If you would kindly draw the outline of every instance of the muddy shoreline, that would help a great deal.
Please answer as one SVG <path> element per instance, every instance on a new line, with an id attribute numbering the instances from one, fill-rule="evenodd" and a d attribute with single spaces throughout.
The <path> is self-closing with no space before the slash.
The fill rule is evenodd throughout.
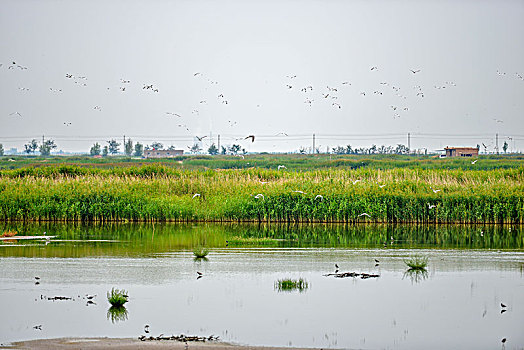
<path id="1" fill-rule="evenodd" d="M 54 339 L 40 339 L 25 341 L 11 343 L 7 345 L 1 344 L 0 349 L 39 349 L 43 350 L 62 349 L 85 349 L 89 350 L 106 349 L 119 349 L 123 350 L 132 349 L 169 349 L 192 350 L 291 350 L 311 350 L 312 348 L 269 347 L 237 345 L 218 341 L 202 342 L 190 342 L 186 343 L 178 341 L 142 341 L 136 338 L 58 338 Z"/>

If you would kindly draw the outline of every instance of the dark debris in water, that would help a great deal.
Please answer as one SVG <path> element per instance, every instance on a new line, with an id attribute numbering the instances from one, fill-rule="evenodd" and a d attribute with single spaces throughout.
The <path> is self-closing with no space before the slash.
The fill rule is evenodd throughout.
<path id="1" fill-rule="evenodd" d="M 323 276 L 332 276 L 338 278 L 343 278 L 354 277 L 352 278 L 360 277 L 361 279 L 376 278 L 380 277 L 380 275 L 376 274 L 361 273 L 353 272 L 345 272 L 341 273 L 330 273 Z"/>
<path id="2" fill-rule="evenodd" d="M 157 337 L 150 336 L 148 337 L 144 335 L 138 337 L 139 340 L 144 341 L 166 341 L 171 340 L 183 342 L 199 342 L 214 341 L 218 341 L 219 337 L 220 336 L 216 336 L 212 335 L 207 337 L 193 336 L 187 336 L 182 334 L 177 336 L 174 335 L 170 336 L 165 336 L 162 334 Z"/>
<path id="3" fill-rule="evenodd" d="M 47 297 L 43 295 L 41 295 L 40 298 L 44 300 L 49 300 L 53 301 L 58 300 L 73 300 L 73 298 L 71 297 L 61 296 Z"/>

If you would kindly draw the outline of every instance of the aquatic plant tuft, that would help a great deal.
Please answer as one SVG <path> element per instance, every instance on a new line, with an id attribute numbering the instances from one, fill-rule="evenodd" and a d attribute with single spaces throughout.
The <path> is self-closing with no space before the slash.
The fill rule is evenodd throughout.
<path id="1" fill-rule="evenodd" d="M 128 302 L 128 295 L 127 291 L 118 289 L 112 288 L 111 292 L 107 292 L 107 294 L 108 302 L 113 306 L 117 307 L 122 306 L 127 302 Z"/>

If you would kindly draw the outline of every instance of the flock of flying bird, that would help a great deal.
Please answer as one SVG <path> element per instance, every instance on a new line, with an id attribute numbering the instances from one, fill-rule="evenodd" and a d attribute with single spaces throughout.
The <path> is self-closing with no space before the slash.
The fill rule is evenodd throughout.
<path id="1" fill-rule="evenodd" d="M 285 90 L 295 91 L 303 97 L 303 102 L 309 107 L 318 104 L 327 104 L 338 110 L 343 109 L 342 95 L 349 94 L 356 86 L 348 80 L 344 81 L 338 86 L 333 86 L 322 84 L 323 88 L 318 88 L 310 83 L 300 84 L 298 75 L 286 75 Z M 426 96 L 426 90 L 420 85 L 413 85 L 411 91 L 402 89 L 398 84 L 382 81 L 375 88 L 366 90 L 358 89 L 353 92 L 364 98 L 371 96 L 378 98 L 388 95 L 396 96 L 399 101 L 393 104 L 387 103 L 394 119 L 399 118 L 410 111 L 411 107 L 406 103 L 411 96 L 422 99 Z M 204 90 L 209 91 L 210 87 L 215 94 L 215 102 L 226 107 L 232 103 L 218 87 L 219 81 L 207 77 L 203 72 L 196 72 L 192 76 L 206 84 Z M 192 134 L 191 128 L 188 124 L 194 123 L 195 118 L 188 118 L 187 113 L 167 111 L 164 116 L 179 118 L 178 127 Z M 75 75 L 67 72 L 64 77 L 74 84 L 83 87 L 88 87 L 88 77 L 84 75 Z M 200 115 L 201 107 L 208 105 L 209 96 L 197 100 L 196 105 L 191 112 L 191 116 L 195 117 Z M 455 82 L 447 81 L 433 86 L 435 90 L 451 89 L 457 86 Z M 141 90 L 153 93 L 160 93 L 159 88 L 152 83 L 143 83 Z M 118 90 L 123 93 L 129 90 L 131 80 L 122 78 L 119 82 Z M 7 66 L 7 70 L 16 70 L 25 71 L 29 68 L 13 61 Z M 417 76 L 424 73 L 422 69 L 408 69 L 407 74 Z M 381 68 L 377 66 L 372 66 L 369 71 L 377 78 Z M 255 141 L 255 135 L 249 135 L 246 137 L 232 138 L 236 141 L 245 140 Z M 49 87 L 50 92 L 59 94 L 64 92 L 63 88 Z M 23 117 L 21 111 L 13 111 L 8 116 Z M 227 120 L 229 127 L 234 127 L 238 125 L 238 121 Z M 92 109 L 98 112 L 102 112 L 102 106 L 96 104 Z M 27 87 L 18 87 L 20 91 L 26 92 L 31 90 Z M 518 79 L 524 80 L 522 74 L 514 73 Z M 63 125 L 72 126 L 72 121 L 64 121 Z M 497 75 L 504 77 L 506 73 L 498 70 Z M 200 142 L 206 136 L 195 136 Z M 498 123 L 503 123 L 501 119 L 493 118 Z M 282 132 L 276 135 L 287 136 L 287 133 Z M 4 66 L 0 62 L 0 69 Z M 260 108 L 260 103 L 255 106 Z M 107 87 L 107 91 L 113 88 Z"/>

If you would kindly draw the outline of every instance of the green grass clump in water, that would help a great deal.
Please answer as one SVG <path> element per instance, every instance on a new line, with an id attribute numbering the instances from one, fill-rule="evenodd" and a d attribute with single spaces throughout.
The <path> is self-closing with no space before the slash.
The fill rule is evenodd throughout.
<path id="1" fill-rule="evenodd" d="M 209 251 L 207 248 L 200 246 L 198 246 L 193 249 L 193 253 L 196 258 L 199 259 L 205 258 L 209 253 Z"/>
<path id="2" fill-rule="evenodd" d="M 309 285 L 307 281 L 302 278 L 297 279 L 299 280 L 289 279 L 281 279 L 276 281 L 275 284 L 275 289 L 279 291 L 279 292 L 284 291 L 292 291 L 297 290 L 300 292 L 307 290 Z"/>
<path id="3" fill-rule="evenodd" d="M 119 307 L 124 305 L 128 300 L 128 298 L 127 291 L 123 290 L 119 290 L 114 288 L 112 288 L 111 292 L 107 292 L 107 295 L 108 301 L 112 306 Z"/>
<path id="4" fill-rule="evenodd" d="M 416 256 L 412 257 L 408 260 L 407 260 L 403 262 L 409 267 L 409 270 L 425 270 L 427 266 L 428 262 L 428 258 L 426 257 L 425 257 Z"/>

